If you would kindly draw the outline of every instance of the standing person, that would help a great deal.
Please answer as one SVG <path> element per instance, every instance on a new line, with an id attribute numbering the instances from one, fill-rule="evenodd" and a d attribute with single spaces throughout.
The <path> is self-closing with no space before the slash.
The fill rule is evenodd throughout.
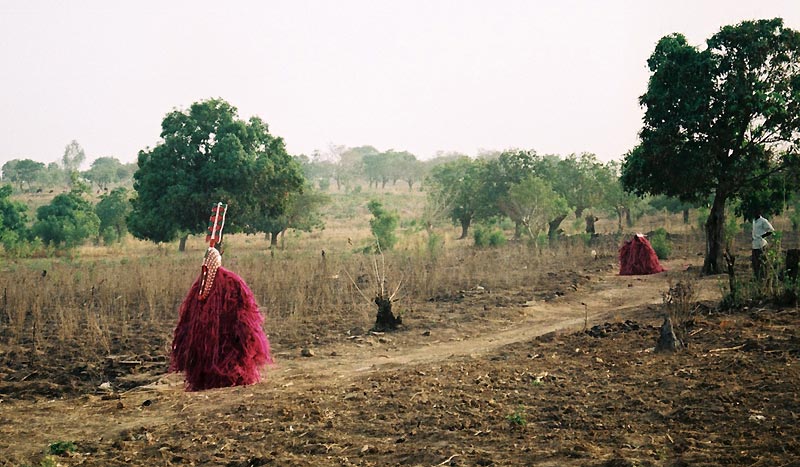
<path id="1" fill-rule="evenodd" d="M 185 372 L 186 390 L 193 391 L 258 383 L 261 378 L 260 371 L 271 359 L 269 342 L 262 328 L 263 318 L 251 290 L 239 276 L 221 266 L 220 246 L 227 205 L 219 203 L 213 208 L 207 239 L 210 245 L 205 255 L 200 275 L 193 285 L 180 307 L 179 318 L 173 337 L 170 367 L 171 371 Z"/>
<path id="2" fill-rule="evenodd" d="M 586 225 L 585 232 L 590 234 L 591 238 L 596 236 L 595 223 L 600 219 L 593 214 L 588 214 L 585 218 Z"/>
<path id="3" fill-rule="evenodd" d="M 763 250 L 768 244 L 765 238 L 770 236 L 774 230 L 773 226 L 758 212 L 753 220 L 752 231 L 752 266 L 755 277 L 760 278 L 763 276 L 763 269 L 765 260 Z"/>

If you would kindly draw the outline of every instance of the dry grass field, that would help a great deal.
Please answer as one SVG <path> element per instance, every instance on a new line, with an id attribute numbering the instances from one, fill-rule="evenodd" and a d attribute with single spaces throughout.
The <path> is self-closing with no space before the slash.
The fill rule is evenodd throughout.
<path id="1" fill-rule="evenodd" d="M 439 251 L 428 250 L 426 233 L 409 222 L 419 213 L 422 196 L 397 188 L 380 200 L 401 213 L 400 246 L 383 258 L 388 286 L 402 285 L 395 308 L 405 323 L 396 333 L 370 333 L 376 309 L 361 294 L 372 295 L 377 290 L 372 257 L 355 252 L 369 240 L 366 200 L 375 194 L 335 195 L 322 232 L 285 235 L 283 248 L 270 252 L 264 237 L 230 235 L 222 263 L 246 279 L 261 304 L 276 360 L 259 385 L 184 393 L 180 375 L 166 373 L 169 348 L 179 305 L 198 273 L 204 247 L 201 237 L 189 239 L 186 253 L 178 254 L 176 245 L 154 245 L 129 239 L 115 247 L 84 247 L 70 256 L 3 262 L 0 274 L 0 466 L 389 466 L 717 466 L 800 466 L 798 371 L 800 314 L 796 308 L 753 307 L 739 312 L 721 312 L 716 307 L 728 283 L 725 276 L 699 276 L 704 241 L 677 216 L 645 216 L 634 229 L 648 232 L 662 225 L 676 235 L 666 273 L 639 277 L 617 276 L 616 252 L 621 241 L 612 218 L 597 223 L 604 235 L 590 246 L 575 236 L 547 249 L 511 242 L 497 249 L 476 249 L 450 226 L 438 227 L 445 243 Z M 689 281 L 698 293 L 699 307 L 687 350 L 672 356 L 652 352 L 664 310 L 662 296 L 675 281 Z M 745 235 L 736 242 L 740 265 L 746 269 L 748 244 Z"/>

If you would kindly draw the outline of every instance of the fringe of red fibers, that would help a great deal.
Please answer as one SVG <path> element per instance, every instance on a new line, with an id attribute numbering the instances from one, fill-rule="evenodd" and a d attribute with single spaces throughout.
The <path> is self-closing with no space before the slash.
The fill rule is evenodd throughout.
<path id="1" fill-rule="evenodd" d="M 620 275 L 644 275 L 653 274 L 665 271 L 659 262 L 658 258 L 649 241 L 644 236 L 634 235 L 632 239 L 625 241 L 619 252 Z"/>
<path id="2" fill-rule="evenodd" d="M 260 369 L 272 362 L 269 343 L 262 327 L 263 319 L 251 290 L 239 276 L 221 267 L 217 271 L 211 291 L 205 301 L 198 298 L 201 279 L 196 280 L 180 307 L 179 320 L 174 333 L 169 371 L 185 372 L 186 391 L 196 391 L 215 388 L 254 384 L 260 381 Z"/>

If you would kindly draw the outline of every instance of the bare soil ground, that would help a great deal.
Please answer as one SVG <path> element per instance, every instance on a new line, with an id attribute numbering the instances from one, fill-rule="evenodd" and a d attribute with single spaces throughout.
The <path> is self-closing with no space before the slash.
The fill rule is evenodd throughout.
<path id="1" fill-rule="evenodd" d="M 314 344 L 304 358 L 295 343 L 275 343 L 276 362 L 260 385 L 184 393 L 180 376 L 166 374 L 166 348 L 173 322 L 143 331 L 102 362 L 79 362 L 68 347 L 37 352 L 23 346 L 0 348 L 0 464 L 7 466 L 41 465 L 50 442 L 73 441 L 77 450 L 55 458 L 63 466 L 193 465 L 246 466 L 530 466 L 777 466 L 800 465 L 800 430 L 798 309 L 754 308 L 736 313 L 715 312 L 725 277 L 701 277 L 695 272 L 701 259 L 693 256 L 665 262 L 668 272 L 650 276 L 618 277 L 614 258 L 587 259 L 579 270 L 553 271 L 523 290 L 462 290 L 410 305 L 400 332 L 379 334 L 356 328 L 347 331 L 311 329 Z M 686 351 L 674 355 L 653 353 L 663 312 L 662 297 L 670 282 L 690 276 L 703 301 Z"/>

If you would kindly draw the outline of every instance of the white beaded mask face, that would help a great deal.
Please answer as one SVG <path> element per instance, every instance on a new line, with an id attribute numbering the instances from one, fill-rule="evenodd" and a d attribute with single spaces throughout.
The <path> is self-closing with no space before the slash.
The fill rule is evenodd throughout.
<path id="1" fill-rule="evenodd" d="M 218 269 L 221 265 L 221 256 L 219 252 L 216 248 L 210 247 L 207 251 L 202 267 L 202 276 L 200 288 L 199 299 L 203 300 L 208 297 Z"/>

